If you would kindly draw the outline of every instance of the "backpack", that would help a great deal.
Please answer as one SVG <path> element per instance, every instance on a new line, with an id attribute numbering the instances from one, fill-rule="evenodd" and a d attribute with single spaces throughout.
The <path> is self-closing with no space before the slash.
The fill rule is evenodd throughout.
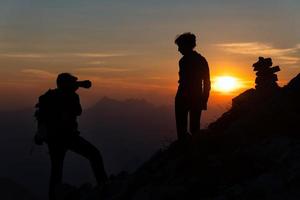
<path id="1" fill-rule="evenodd" d="M 51 128 L 57 117 L 56 98 L 56 94 L 55 90 L 49 89 L 49 90 L 38 98 L 38 102 L 35 106 L 35 109 L 34 116 L 37 122 L 37 130 L 34 137 L 35 144 L 40 145 L 41 145 L 45 142 L 47 142 Z"/>

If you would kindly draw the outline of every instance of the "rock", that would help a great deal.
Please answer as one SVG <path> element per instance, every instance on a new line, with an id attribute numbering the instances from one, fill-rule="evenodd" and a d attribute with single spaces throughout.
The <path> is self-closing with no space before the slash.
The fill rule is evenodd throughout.
<path id="1" fill-rule="evenodd" d="M 57 200 L 80 200 L 80 193 L 79 189 L 78 189 L 74 186 L 67 184 L 64 183 L 57 186 L 55 192 L 55 196 Z"/>
<path id="2" fill-rule="evenodd" d="M 300 74 L 299 74 L 289 82 L 285 87 L 285 89 L 291 92 L 298 92 L 299 94 L 300 90 Z"/>
<path id="3" fill-rule="evenodd" d="M 255 63 L 253 64 L 254 70 L 254 71 L 258 71 L 256 72 L 256 76 L 257 76 L 255 81 L 256 85 L 255 87 L 257 90 L 264 91 L 268 92 L 269 91 L 273 91 L 279 88 L 277 83 L 278 79 L 276 74 L 275 73 L 280 71 L 280 70 L 279 66 L 271 67 L 272 65 L 272 60 L 271 58 L 267 58 L 259 57 L 259 60 Z"/>
<path id="4" fill-rule="evenodd" d="M 0 177 L 0 199 L 7 200 L 16 200 L 14 199 L 21 200 L 36 200 L 37 198 L 33 195 L 31 191 L 28 190 L 28 189 L 12 180 L 9 178 L 4 177 Z"/>

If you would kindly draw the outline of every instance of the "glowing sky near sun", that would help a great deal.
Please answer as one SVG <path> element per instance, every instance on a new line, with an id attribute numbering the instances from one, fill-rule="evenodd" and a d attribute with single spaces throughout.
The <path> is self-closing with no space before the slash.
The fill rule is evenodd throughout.
<path id="1" fill-rule="evenodd" d="M 107 1 L 85 0 L 55 0 L 51 1 L 29 0 L 2 0 L 0 4 L 0 87 L 0 110 L 15 105 L 32 105 L 38 95 L 47 88 L 54 87 L 54 81 L 57 73 L 67 71 L 75 74 L 84 79 L 90 79 L 95 83 L 90 91 L 83 90 L 79 92 L 83 95 L 83 103 L 90 104 L 103 96 L 119 98 L 136 97 L 146 98 L 153 102 L 162 103 L 172 103 L 176 91 L 178 75 L 178 61 L 181 57 L 173 41 L 176 35 L 183 32 L 190 31 L 196 34 L 198 38 L 198 45 L 196 49 L 206 57 L 210 65 L 212 81 L 217 81 L 216 77 L 228 74 L 238 80 L 241 85 L 238 90 L 243 90 L 254 85 L 254 74 L 250 65 L 256 61 L 258 56 L 272 57 L 275 65 L 280 65 L 282 70 L 278 75 L 282 85 L 299 72 L 300 56 L 300 1 L 296 0 L 281 1 L 277 0 L 255 0 L 251 1 L 241 0 L 212 0 L 208 1 L 150 0 L 113 0 Z M 223 100 L 219 97 L 211 100 L 215 104 Z"/>
<path id="2" fill-rule="evenodd" d="M 218 76 L 214 78 L 212 86 L 212 90 L 223 93 L 227 93 L 235 91 L 241 88 L 242 86 L 242 82 L 241 84 L 240 80 L 235 77 L 231 76 Z"/>

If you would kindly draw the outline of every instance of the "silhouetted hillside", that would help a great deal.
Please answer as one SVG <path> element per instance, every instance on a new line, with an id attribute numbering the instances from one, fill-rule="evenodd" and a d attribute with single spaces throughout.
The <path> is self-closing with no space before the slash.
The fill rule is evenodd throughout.
<path id="1" fill-rule="evenodd" d="M 0 198 L 4 200 L 36 200 L 36 198 L 24 187 L 7 178 L 2 178 L 4 177 L 0 178 L 0 189 L 1 187 L 0 194 Z"/>
<path id="2" fill-rule="evenodd" d="M 234 99 L 232 108 L 212 124 L 193 138 L 182 143 L 175 142 L 166 150 L 157 152 L 153 157 L 128 178 L 126 183 L 118 192 L 112 193 L 115 199 L 149 200 L 184 199 L 205 199 L 209 200 L 246 199 L 300 199 L 300 124 L 300 74 L 286 86 L 270 91 L 260 91 L 252 89 L 245 92 Z"/>

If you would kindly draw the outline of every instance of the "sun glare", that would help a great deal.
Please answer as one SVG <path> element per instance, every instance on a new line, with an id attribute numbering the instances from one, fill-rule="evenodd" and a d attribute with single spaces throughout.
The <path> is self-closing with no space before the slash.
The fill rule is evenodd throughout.
<path id="1" fill-rule="evenodd" d="M 214 79 L 213 89 L 216 91 L 226 93 L 232 92 L 236 90 L 240 87 L 240 84 L 237 78 L 230 76 L 219 76 Z"/>

